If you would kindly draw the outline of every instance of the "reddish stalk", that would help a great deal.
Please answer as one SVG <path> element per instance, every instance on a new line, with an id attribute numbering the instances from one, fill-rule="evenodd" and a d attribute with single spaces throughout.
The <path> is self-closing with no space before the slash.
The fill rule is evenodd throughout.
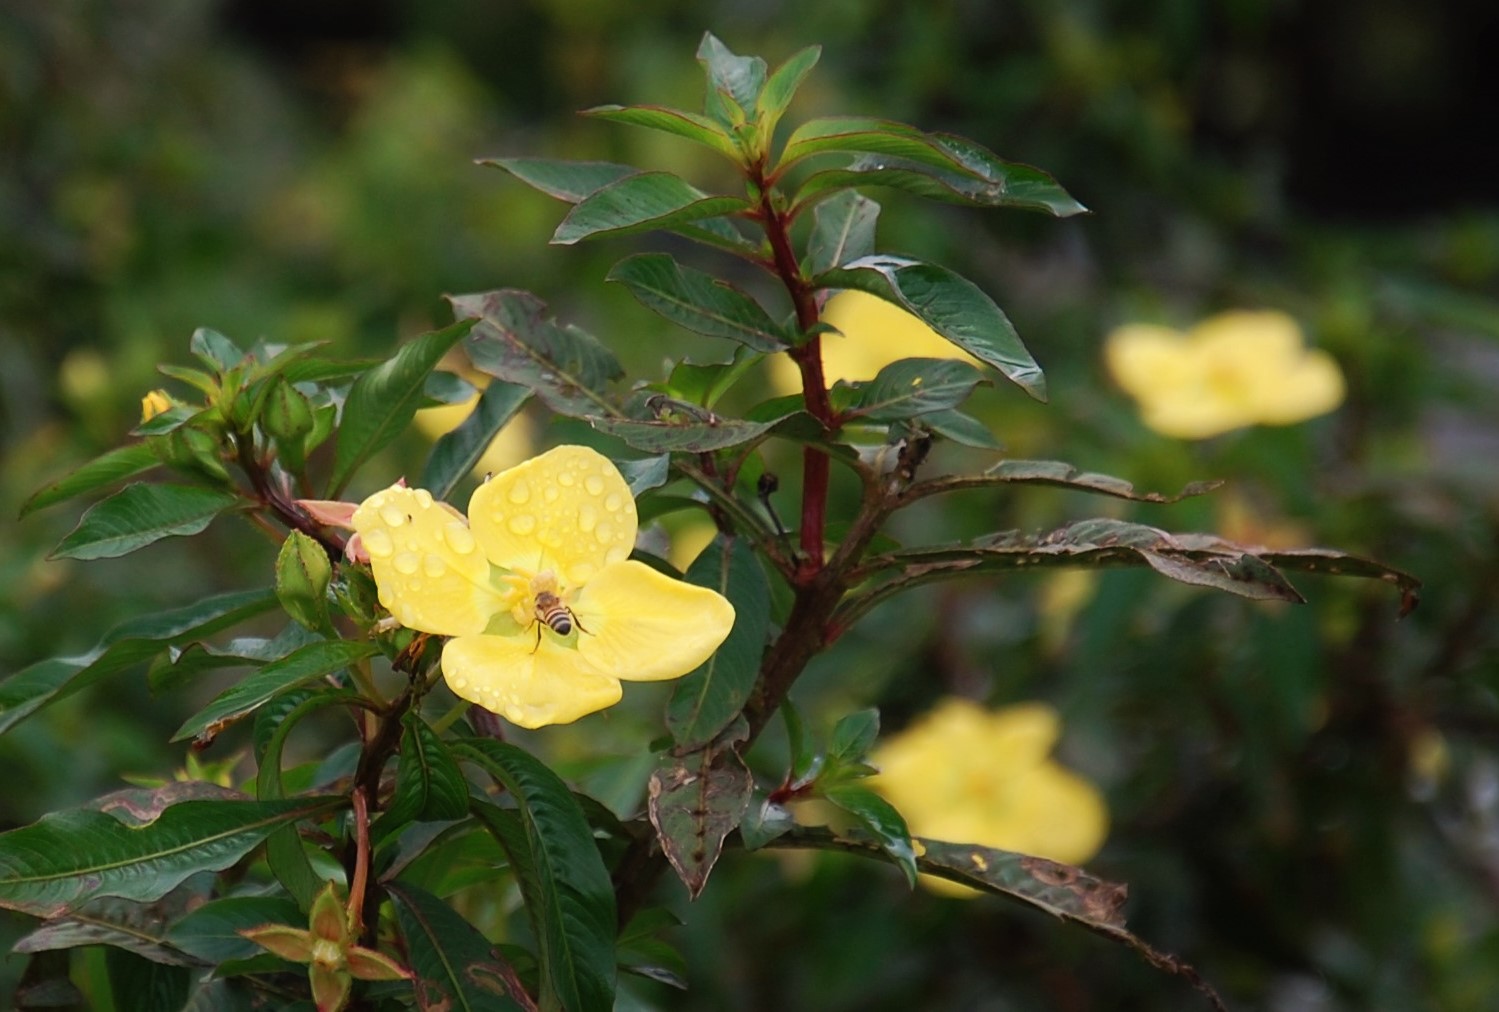
<path id="1" fill-rule="evenodd" d="M 799 327 L 804 334 L 811 332 L 819 317 L 813 289 L 801 272 L 789 235 L 790 216 L 775 207 L 770 197 L 771 189 L 763 175 L 763 166 L 752 169 L 752 178 L 761 193 L 757 216 L 761 222 L 773 254 L 775 269 L 793 302 Z M 823 569 L 829 465 L 827 456 L 811 446 L 804 449 L 802 511 L 799 534 L 802 557 L 794 577 L 799 585 L 806 586 Z M 826 427 L 833 428 L 836 422 L 829 398 L 820 353 L 820 335 L 812 334 L 805 343 L 791 350 L 789 354 L 800 370 L 806 409 Z"/>

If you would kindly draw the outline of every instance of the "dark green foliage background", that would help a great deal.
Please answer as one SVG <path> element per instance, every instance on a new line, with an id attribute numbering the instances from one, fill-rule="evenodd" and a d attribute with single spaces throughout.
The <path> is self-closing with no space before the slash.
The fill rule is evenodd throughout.
<path id="1" fill-rule="evenodd" d="M 1197 965 L 1237 1009 L 1485 1009 L 1499 1005 L 1499 465 L 1498 151 L 1472 104 L 1482 40 L 1497 34 L 1488 8 L 1384 3 L 900 3 L 848 0 L 809 5 L 457 0 L 333 4 L 21 0 L 0 10 L 0 383 L 4 403 L 0 507 L 10 514 L 42 483 L 123 440 L 160 360 L 182 362 L 191 330 L 205 324 L 241 340 L 326 341 L 347 356 L 386 356 L 397 340 L 449 323 L 442 293 L 527 287 L 611 345 L 636 375 L 650 375 L 669 354 L 711 358 L 724 348 L 666 328 L 603 275 L 624 252 L 663 248 L 658 237 L 548 248 L 563 208 L 472 159 L 514 154 L 624 161 L 677 171 L 707 188 L 735 182 L 702 151 L 672 138 L 571 116 L 603 101 L 691 104 L 701 85 L 691 54 L 703 29 L 774 63 L 813 41 L 826 49 L 790 115 L 875 114 L 964 135 L 1050 172 L 1096 213 L 1082 218 L 961 211 L 882 192 L 881 248 L 951 265 L 1002 304 L 1049 375 L 1049 407 L 1009 389 L 982 393 L 977 406 L 1015 456 L 1063 459 L 1169 492 L 1196 478 L 1232 478 L 1229 492 L 1120 514 L 1176 530 L 1215 529 L 1226 493 L 1300 526 L 1312 541 L 1379 558 L 1426 581 L 1423 607 L 1397 625 L 1393 593 L 1362 581 L 1298 580 L 1312 604 L 1294 610 L 1192 591 L 1137 572 L 1107 574 L 1068 630 L 1050 631 L 1036 579 L 926 590 L 864 622 L 816 664 L 795 696 L 816 728 L 857 707 L 877 704 L 894 730 L 943 692 L 1055 702 L 1067 722 L 1063 758 L 1107 790 L 1115 827 L 1091 871 L 1131 884 L 1131 928 Z M 992 900 L 964 903 L 907 891 L 895 869 L 833 858 L 803 863 L 729 853 L 696 905 L 677 898 L 692 987 L 685 995 L 632 979 L 623 1007 L 717 1009 L 1143 1009 L 1191 1007 L 1191 992 L 1103 941 Z M 1101 369 L 1101 338 L 1116 323 L 1150 317 L 1186 324 L 1225 307 L 1286 308 L 1345 368 L 1350 396 L 1337 414 L 1292 429 L 1256 429 L 1190 445 L 1151 435 Z M 86 651 L 114 620 L 269 581 L 275 548 L 222 519 L 205 538 L 160 544 L 125 561 L 43 562 L 78 515 L 71 504 L 11 525 L 0 543 L 0 666 L 5 674 L 46 656 Z M 53 708 L 0 740 L 0 829 L 118 786 L 120 770 L 169 776 L 183 753 L 164 744 L 192 708 L 131 675 Z M 900 521 L 911 541 L 1054 526 L 1098 507 L 1061 492 L 1029 490 L 957 496 Z M 399 441 L 367 475 L 419 474 L 423 445 Z M 1435 780 L 1418 776 L 1412 758 L 1439 733 L 1451 760 Z M 562 764 L 588 750 L 561 730 L 534 743 Z M 0 961 L 0 994 L 8 994 L 25 958 Z M 25 929 L 5 915 L 0 943 Z"/>

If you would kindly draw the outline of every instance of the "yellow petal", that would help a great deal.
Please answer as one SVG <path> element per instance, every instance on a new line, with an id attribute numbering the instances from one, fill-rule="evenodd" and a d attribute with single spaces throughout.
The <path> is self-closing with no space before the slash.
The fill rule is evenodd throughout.
<path id="1" fill-rule="evenodd" d="M 577 643 L 579 652 L 600 670 L 620 679 L 639 681 L 668 679 L 687 674 L 708 658 L 724 640 L 734 624 L 734 609 L 727 599 L 714 591 L 673 579 L 637 561 L 623 561 L 604 568 L 578 592 L 571 606 L 581 628 Z"/>
<path id="2" fill-rule="evenodd" d="M 1192 382 L 1195 371 L 1183 334 L 1170 328 L 1148 324 L 1130 324 L 1116 328 L 1107 338 L 1104 350 L 1106 366 L 1114 380 L 1127 393 L 1143 403 L 1173 396 L 1184 386 Z"/>
<path id="3" fill-rule="evenodd" d="M 1266 424 L 1292 424 L 1330 412 L 1342 403 L 1345 393 L 1344 378 L 1335 360 L 1326 351 L 1312 350 L 1307 352 L 1295 370 L 1288 374 L 1282 383 L 1267 391 L 1260 406 L 1262 419 Z"/>
<path id="4" fill-rule="evenodd" d="M 824 373 L 829 386 L 838 380 L 862 381 L 874 378 L 883 367 L 901 359 L 915 357 L 956 358 L 978 364 L 977 360 L 933 330 L 917 317 L 892 303 L 861 291 L 845 290 L 831 297 L 824 306 L 821 319 L 837 329 L 838 333 L 824 334 L 821 343 Z M 787 355 L 772 356 L 771 383 L 783 394 L 800 391 L 800 374 Z"/>
<path id="5" fill-rule="evenodd" d="M 381 603 L 405 627 L 442 635 L 466 635 L 482 632 L 494 614 L 505 607 L 501 596 L 489 582 L 491 568 L 460 513 L 423 490 L 393 486 L 366 499 L 353 514 L 352 523 L 370 557 Z"/>
<path id="6" fill-rule="evenodd" d="M 442 669 L 446 682 L 455 694 L 495 713 L 520 727 L 531 728 L 567 723 L 617 703 L 623 694 L 619 681 L 598 672 L 575 650 L 543 635 L 538 643 L 533 629 L 516 636 L 467 636 L 449 640 L 442 653 Z"/>
<path id="7" fill-rule="evenodd" d="M 626 559 L 634 547 L 637 525 L 635 505 L 626 482 L 610 461 L 589 447 L 560 446 L 507 470 L 477 488 L 470 502 L 469 514 L 473 532 L 491 561 L 503 567 L 534 574 L 551 569 L 567 587 L 582 584 L 606 565 Z"/>

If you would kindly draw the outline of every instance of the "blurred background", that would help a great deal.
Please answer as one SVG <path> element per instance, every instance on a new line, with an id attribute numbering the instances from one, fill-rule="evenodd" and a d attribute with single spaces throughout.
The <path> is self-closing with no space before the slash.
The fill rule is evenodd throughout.
<path id="1" fill-rule="evenodd" d="M 1058 758 L 1104 791 L 1112 830 L 1091 871 L 1130 884 L 1129 924 L 1139 935 L 1195 964 L 1239 1010 L 1490 1009 L 1499 1007 L 1499 142 L 1489 97 L 1499 88 L 1499 6 L 1475 3 L 1326 0 L 1010 2 L 735 4 L 685 0 L 322 0 L 6 0 L 0 21 L 0 508 L 11 518 L 34 488 L 124 439 L 162 360 L 185 364 L 191 330 L 208 325 L 241 341 L 327 341 L 340 353 L 372 357 L 448 320 L 442 293 L 525 287 L 615 347 L 638 375 L 657 375 L 665 357 L 708 353 L 601 280 L 614 260 L 661 237 L 567 248 L 545 245 L 564 207 L 473 161 L 501 154 L 615 160 L 674 170 L 709 188 L 733 182 L 708 154 L 677 139 L 576 118 L 574 110 L 607 102 L 700 103 L 695 47 L 704 29 L 773 64 L 814 41 L 824 56 L 788 116 L 875 114 L 970 136 L 1007 158 L 1044 167 L 1095 213 L 1074 219 L 960 210 L 882 191 L 881 247 L 947 264 L 982 285 L 1006 310 L 1051 379 L 1051 404 L 1029 403 L 1014 389 L 984 391 L 977 408 L 1014 456 L 1062 459 L 1168 492 L 1195 478 L 1231 478 L 1224 491 L 1171 506 L 1128 507 L 1049 490 L 967 495 L 903 518 L 898 535 L 911 544 L 1105 514 L 1270 545 L 1333 545 L 1417 573 L 1427 584 L 1421 608 L 1397 624 L 1395 593 L 1377 584 L 1299 577 L 1308 606 L 1274 607 L 1189 589 L 1135 572 L 933 588 L 864 624 L 818 662 L 795 696 L 816 729 L 854 707 L 877 704 L 893 730 L 952 693 L 999 705 L 1045 699 L 1063 716 Z M 729 854 L 692 907 L 671 882 L 661 892 L 684 919 L 690 990 L 632 981 L 621 1007 L 695 1009 L 1166 1009 L 1199 1007 L 1188 989 L 1103 940 L 1001 902 L 913 893 L 884 865 Z M 1104 336 L 1137 320 L 1182 327 L 1232 307 L 1283 309 L 1341 366 L 1348 388 L 1342 407 L 1314 421 L 1187 442 L 1152 433 L 1103 367 Z M 0 673 L 90 647 L 111 623 L 149 607 L 268 582 L 274 549 L 231 524 L 118 561 L 43 562 L 81 510 L 69 504 L 8 525 L 0 546 Z M 120 786 L 120 770 L 169 777 L 185 753 L 163 743 L 188 710 L 132 675 L 46 711 L 0 740 L 0 829 Z M 608 749 L 623 757 L 597 789 L 622 810 L 637 805 L 657 696 L 642 692 L 616 715 L 538 739 L 560 764 Z M 414 434 L 371 482 L 419 470 L 425 443 Z M 784 760 L 769 737 L 756 758 L 767 780 Z M 733 269 L 709 253 L 670 247 L 704 269 Z M 0 961 L 0 993 L 8 994 L 24 957 Z M 26 925 L 0 917 L 6 947 Z"/>

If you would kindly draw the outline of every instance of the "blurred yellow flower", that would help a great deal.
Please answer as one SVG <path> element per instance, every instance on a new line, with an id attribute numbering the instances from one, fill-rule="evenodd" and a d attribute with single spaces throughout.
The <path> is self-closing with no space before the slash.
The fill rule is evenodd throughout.
<path id="1" fill-rule="evenodd" d="M 526 459 L 534 453 L 537 437 L 534 425 L 525 414 L 517 414 L 501 428 L 472 468 L 472 473 L 480 475 L 497 473 Z M 454 364 L 445 360 L 444 366 L 456 372 L 481 391 L 460 402 L 421 409 L 415 413 L 414 425 L 425 437 L 433 442 L 459 427 L 469 416 L 478 402 L 480 394 L 490 380 L 488 376 L 469 367 Z"/>
<path id="2" fill-rule="evenodd" d="M 172 402 L 168 395 L 162 390 L 158 389 L 150 392 L 141 398 L 141 421 L 145 422 L 158 415 L 172 408 Z"/>
<path id="3" fill-rule="evenodd" d="M 1060 733 L 1060 718 L 1049 705 L 1029 702 L 991 711 L 967 699 L 948 697 L 912 725 L 879 745 L 870 760 L 881 772 L 869 782 L 903 814 L 913 835 L 950 842 L 977 844 L 1077 865 L 1096 854 L 1107 834 L 1108 814 L 1103 798 L 1094 786 L 1048 757 Z M 973 891 L 946 881 L 923 877 L 936 890 L 954 895 L 971 895 Z"/>
<path id="4" fill-rule="evenodd" d="M 473 492 L 468 518 L 423 490 L 392 486 L 366 499 L 354 513 L 353 524 L 370 559 L 381 602 L 404 627 L 449 637 L 440 661 L 447 684 L 456 694 L 526 728 L 569 722 L 616 703 L 622 696 L 620 680 L 666 680 L 689 673 L 716 650 L 733 626 L 734 607 L 718 593 L 668 577 L 628 557 L 636 541 L 637 517 L 628 486 L 612 462 L 585 446 L 561 446 L 500 473 Z"/>
<path id="5" fill-rule="evenodd" d="M 822 354 L 825 377 L 829 386 L 839 380 L 853 382 L 873 379 L 884 366 L 901 359 L 917 357 L 956 358 L 980 365 L 979 361 L 938 334 L 919 319 L 898 306 L 862 291 L 845 290 L 831 297 L 824 306 L 821 320 L 840 331 L 823 335 Z M 800 392 L 800 372 L 785 354 L 771 357 L 771 384 L 782 395 Z"/>
<path id="6" fill-rule="evenodd" d="M 1105 357 L 1110 373 L 1121 388 L 1138 402 L 1145 425 L 1164 435 L 1188 439 L 1204 439 L 1253 424 L 1283 425 L 1299 422 L 1331 411 L 1341 403 L 1345 392 L 1343 375 L 1334 359 L 1324 351 L 1305 348 L 1300 328 L 1292 318 L 1280 311 L 1230 311 L 1205 319 L 1186 333 L 1152 324 L 1130 324 L 1115 329 L 1106 340 Z"/>

